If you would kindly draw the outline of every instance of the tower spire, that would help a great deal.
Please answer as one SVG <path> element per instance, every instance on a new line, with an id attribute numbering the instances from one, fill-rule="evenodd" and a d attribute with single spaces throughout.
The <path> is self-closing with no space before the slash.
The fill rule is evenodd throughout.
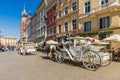
<path id="1" fill-rule="evenodd" d="M 24 3 L 24 8 L 22 12 L 22 17 L 27 17 L 27 14 L 25 5 Z"/>

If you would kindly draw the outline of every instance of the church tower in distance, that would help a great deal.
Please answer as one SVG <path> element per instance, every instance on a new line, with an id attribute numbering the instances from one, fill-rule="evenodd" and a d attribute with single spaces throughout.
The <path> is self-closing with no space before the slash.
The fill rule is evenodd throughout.
<path id="1" fill-rule="evenodd" d="M 22 12 L 22 17 L 20 27 L 20 40 L 21 42 L 25 41 L 26 37 L 26 33 L 27 21 L 27 16 L 26 7 L 24 5 L 24 8 Z"/>

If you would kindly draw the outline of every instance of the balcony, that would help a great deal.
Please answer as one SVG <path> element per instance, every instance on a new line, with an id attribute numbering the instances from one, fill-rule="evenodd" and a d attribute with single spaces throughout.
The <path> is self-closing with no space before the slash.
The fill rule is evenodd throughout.
<path id="1" fill-rule="evenodd" d="M 47 15 L 47 19 L 54 18 L 52 17 L 57 16 L 57 12 L 54 11 L 54 12 L 49 15 Z"/>
<path id="2" fill-rule="evenodd" d="M 91 12 L 80 14 L 80 19 L 88 16 L 97 12 L 106 10 L 113 7 L 119 6 L 119 4 L 118 0 L 113 0 L 107 3 L 92 9 L 91 8 Z"/>
<path id="3" fill-rule="evenodd" d="M 52 22 L 52 23 L 47 25 L 47 28 L 50 28 L 55 26 L 56 24 L 56 22 Z"/>

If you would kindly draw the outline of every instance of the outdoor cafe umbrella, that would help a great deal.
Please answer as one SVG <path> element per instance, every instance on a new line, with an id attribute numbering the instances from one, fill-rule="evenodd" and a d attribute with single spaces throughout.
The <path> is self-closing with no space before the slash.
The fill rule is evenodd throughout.
<path id="1" fill-rule="evenodd" d="M 45 43 L 50 44 L 60 44 L 56 41 L 52 40 L 49 40 Z"/>
<path id="2" fill-rule="evenodd" d="M 120 35 L 118 34 L 114 34 L 116 35 L 113 35 L 102 40 L 108 41 L 111 40 L 116 41 L 120 41 Z"/>

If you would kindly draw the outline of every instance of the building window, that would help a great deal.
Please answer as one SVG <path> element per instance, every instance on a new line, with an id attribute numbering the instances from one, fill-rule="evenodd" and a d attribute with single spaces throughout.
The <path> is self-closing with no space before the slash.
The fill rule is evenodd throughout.
<path id="1" fill-rule="evenodd" d="M 50 20 L 50 23 L 52 23 L 52 17 Z"/>
<path id="2" fill-rule="evenodd" d="M 91 12 L 90 11 L 91 7 L 90 6 L 90 1 L 89 1 L 85 3 L 85 13 Z"/>
<path id="3" fill-rule="evenodd" d="M 55 12 L 56 8 L 56 5 L 54 5 L 53 9 Z"/>
<path id="4" fill-rule="evenodd" d="M 43 15 L 43 11 L 41 11 L 41 18 Z"/>
<path id="5" fill-rule="evenodd" d="M 53 31 L 52 32 L 52 28 L 50 28 L 50 35 L 52 35 Z"/>
<path id="6" fill-rule="evenodd" d="M 49 25 L 49 20 L 46 20 L 46 24 Z"/>
<path id="7" fill-rule="evenodd" d="M 43 28 L 43 34 L 45 34 L 45 25 Z"/>
<path id="8" fill-rule="evenodd" d="M 56 27 L 53 27 L 53 32 L 55 35 L 56 31 Z"/>
<path id="9" fill-rule="evenodd" d="M 90 31 L 91 31 L 91 21 L 86 21 L 88 22 L 84 22 L 84 30 L 85 32 Z"/>
<path id="10" fill-rule="evenodd" d="M 77 9 L 77 3 L 75 1 L 72 5 L 73 12 L 74 11 Z"/>
<path id="11" fill-rule="evenodd" d="M 59 13 L 59 18 L 61 18 L 62 12 L 61 11 L 57 12 Z"/>
<path id="12" fill-rule="evenodd" d="M 62 1 L 60 0 L 58 0 L 58 3 L 60 6 Z"/>
<path id="13" fill-rule="evenodd" d="M 39 32 L 39 35 L 41 35 L 40 32 L 41 34 L 41 29 Z"/>
<path id="14" fill-rule="evenodd" d="M 65 15 L 68 14 L 68 7 L 66 7 L 65 10 Z"/>
<path id="15" fill-rule="evenodd" d="M 59 25 L 59 33 L 61 33 L 61 25 Z"/>
<path id="16" fill-rule="evenodd" d="M 56 16 L 54 16 L 54 23 L 56 19 Z"/>
<path id="17" fill-rule="evenodd" d="M 65 32 L 68 32 L 68 22 L 66 22 L 65 25 Z"/>
<path id="18" fill-rule="evenodd" d="M 77 29 L 76 28 L 76 25 L 77 23 L 76 19 L 72 21 L 73 30 Z"/>
<path id="19" fill-rule="evenodd" d="M 49 35 L 49 28 L 47 31 L 47 35 Z"/>
<path id="20" fill-rule="evenodd" d="M 41 28 L 41 36 L 43 33 L 43 28 Z"/>
<path id="21" fill-rule="evenodd" d="M 109 2 L 107 1 L 109 0 L 101 0 L 101 5 L 103 5 Z"/>
<path id="22" fill-rule="evenodd" d="M 49 15 L 49 11 L 48 10 L 47 15 Z"/>
<path id="23" fill-rule="evenodd" d="M 110 17 L 108 16 L 106 17 L 104 17 L 99 19 L 100 23 L 100 27 L 99 28 L 101 29 L 110 27 Z"/>

